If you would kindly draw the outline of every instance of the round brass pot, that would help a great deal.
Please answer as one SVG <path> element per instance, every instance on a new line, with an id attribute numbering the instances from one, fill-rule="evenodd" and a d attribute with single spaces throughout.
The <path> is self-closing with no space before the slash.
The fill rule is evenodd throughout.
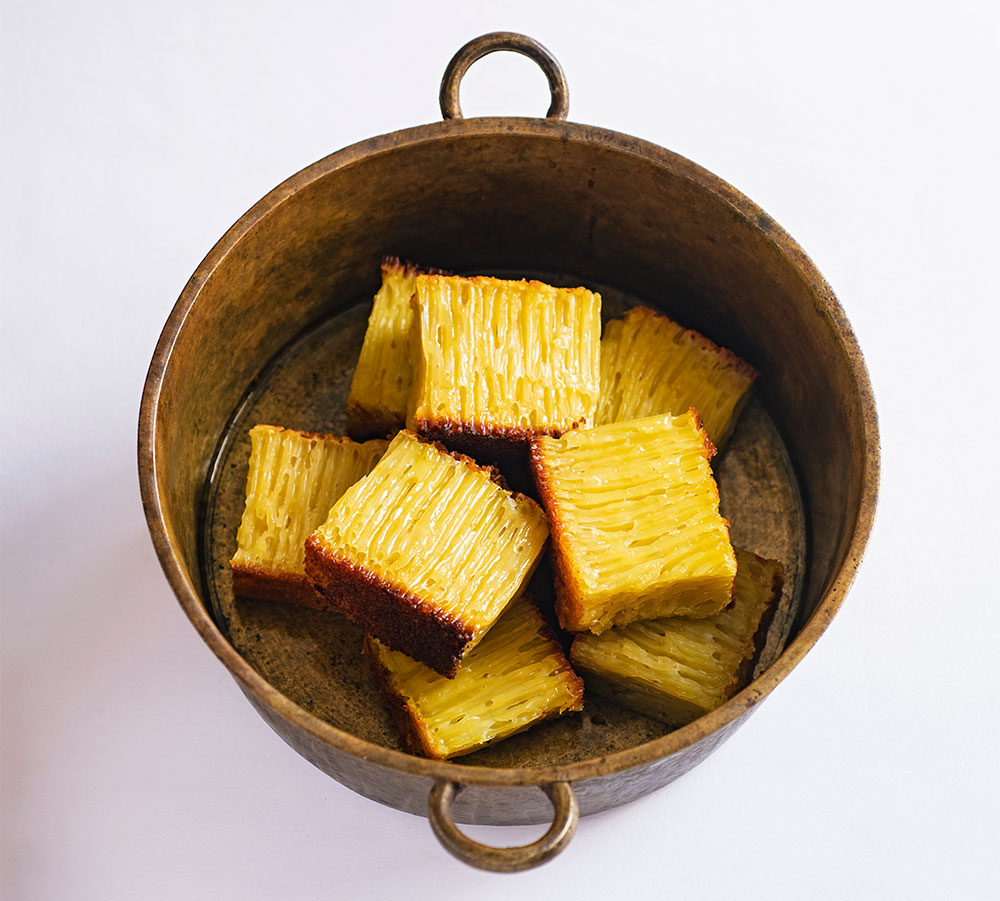
<path id="1" fill-rule="evenodd" d="M 876 416 L 867 372 L 853 333 L 831 289 L 799 246 L 768 215 L 726 183 L 683 157 L 630 136 L 565 121 L 568 93 L 558 65 L 535 43 L 518 36 L 493 34 L 473 42 L 454 59 L 441 88 L 445 121 L 372 138 L 317 161 L 267 194 L 220 239 L 186 284 L 159 338 L 144 390 L 139 423 L 139 467 L 143 501 L 151 535 L 168 580 L 194 626 L 267 722 L 297 751 L 347 787 L 398 809 L 426 815 L 449 850 L 478 867 L 522 870 L 558 853 L 572 835 L 578 813 L 587 814 L 628 802 L 668 783 L 700 762 L 730 735 L 815 644 L 842 602 L 862 557 L 874 514 L 880 460 Z M 670 313 L 733 349 L 759 369 L 758 396 L 784 440 L 801 490 L 807 549 L 799 616 L 784 652 L 751 685 L 718 709 L 671 733 L 630 748 L 563 765 L 490 767 L 422 759 L 365 740 L 314 715 L 271 685 L 231 644 L 210 611 L 202 568 L 204 497 L 217 447 L 248 390 L 275 355 L 298 336 L 375 293 L 380 256 L 388 252 L 461 271 L 570 273 L 579 283 L 608 285 L 655 305 L 668 296 Z M 494 49 L 518 49 L 544 62 L 554 94 L 550 118 L 460 118 L 457 83 L 470 61 Z M 556 821 L 546 838 L 525 849 L 488 849 L 464 839 L 453 822 L 500 824 L 548 822 L 555 807 Z"/>

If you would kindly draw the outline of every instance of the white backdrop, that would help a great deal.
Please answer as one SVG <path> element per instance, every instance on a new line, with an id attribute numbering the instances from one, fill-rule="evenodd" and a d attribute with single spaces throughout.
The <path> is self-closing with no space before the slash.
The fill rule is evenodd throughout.
<path id="1" fill-rule="evenodd" d="M 1000 894 L 997 527 L 997 300 L 1000 17 L 995 3 L 702 3 L 464 3 L 68 2 L 6 0 L 2 20 L 2 629 L 2 896 L 9 899 L 523 897 L 989 898 Z M 198 261 L 245 209 L 292 172 L 353 141 L 438 118 L 436 91 L 445 63 L 468 38 L 497 28 L 524 31 L 545 43 L 563 63 L 571 85 L 571 118 L 637 135 L 688 156 L 737 186 L 796 236 L 837 291 L 866 353 L 881 415 L 884 464 L 880 512 L 864 566 L 842 611 L 816 648 L 737 735 L 707 762 L 674 785 L 626 807 L 584 820 L 566 853 L 540 870 L 512 877 L 479 873 L 449 858 L 425 822 L 353 795 L 290 751 L 257 716 L 185 619 L 160 572 L 142 519 L 135 469 L 135 427 L 142 380 L 162 324 Z M 464 83 L 465 114 L 542 114 L 548 102 L 544 79 L 528 60 L 503 54 L 477 63 Z M 523 842 L 542 829 L 470 829 L 497 844 Z"/>

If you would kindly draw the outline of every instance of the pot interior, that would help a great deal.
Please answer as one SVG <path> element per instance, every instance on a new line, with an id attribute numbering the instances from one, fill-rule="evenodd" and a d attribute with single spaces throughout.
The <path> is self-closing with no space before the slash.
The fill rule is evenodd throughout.
<path id="1" fill-rule="evenodd" d="M 346 430 L 345 403 L 371 304 L 369 297 L 335 316 L 283 349 L 260 376 L 228 428 L 219 449 L 208 486 L 203 527 L 203 580 L 214 618 L 235 648 L 270 684 L 318 717 L 367 741 L 402 750 L 398 733 L 369 678 L 361 654 L 362 631 L 340 615 L 273 602 L 233 598 L 229 565 L 244 504 L 250 429 L 259 422 L 344 435 Z M 804 551 L 804 520 L 794 472 L 778 432 L 761 404 L 755 402 L 745 413 L 723 457 L 715 460 L 724 514 L 731 520 L 733 542 L 785 563 L 787 584 L 779 611 L 772 626 L 762 667 L 774 659 L 790 633 L 801 592 Z M 629 748 L 667 733 L 666 725 L 588 693 L 584 711 L 542 724 L 523 734 L 462 758 L 462 763 L 504 766 L 567 764 Z M 551 571 L 541 566 L 530 588 L 554 623 Z M 590 285 L 601 290 L 605 321 L 639 302 L 607 287 Z M 522 273 L 554 283 L 567 283 L 573 279 L 556 273 Z"/>
<path id="2" fill-rule="evenodd" d="M 242 508 L 250 427 L 258 422 L 343 434 L 344 404 L 371 300 L 379 282 L 378 260 L 387 253 L 460 272 L 536 277 L 560 284 L 581 284 L 603 292 L 606 319 L 637 303 L 655 307 L 739 353 L 762 372 L 755 394 L 715 471 L 735 544 L 781 560 L 790 572 L 782 607 L 769 640 L 765 666 L 811 615 L 841 568 L 857 521 L 866 476 L 863 407 L 838 306 L 800 252 L 766 216 L 726 185 L 679 157 L 619 135 L 564 123 L 507 119 L 450 122 L 376 139 L 323 160 L 274 191 L 232 229 L 194 275 L 175 311 L 176 334 L 164 367 L 156 420 L 156 480 L 167 531 L 186 575 L 223 633 L 244 658 L 278 690 L 332 725 L 378 744 L 399 748 L 398 736 L 360 665 L 360 631 L 336 615 L 273 603 L 233 600 L 227 572 Z M 575 762 L 633 746 L 664 734 L 666 726 L 593 698 L 584 711 L 464 758 L 462 762 L 504 766 Z"/>

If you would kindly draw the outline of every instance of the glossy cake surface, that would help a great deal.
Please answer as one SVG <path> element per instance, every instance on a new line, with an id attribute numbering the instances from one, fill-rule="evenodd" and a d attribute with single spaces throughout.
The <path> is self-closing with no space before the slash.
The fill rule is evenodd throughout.
<path id="1" fill-rule="evenodd" d="M 623 319 L 610 321 L 605 328 L 601 346 L 601 398 L 596 415 L 596 424 L 603 424 L 668 413 L 682 414 L 692 407 L 698 410 L 710 441 L 721 447 L 729 436 L 757 375 L 756 371 L 732 352 L 717 345 L 696 331 L 682 327 L 664 315 L 644 307 L 637 307 L 628 311 Z"/>
<path id="2" fill-rule="evenodd" d="M 463 661 L 454 679 L 446 679 L 422 664 L 368 636 L 365 649 L 372 670 L 401 729 L 409 751 L 431 757 L 446 758 L 464 754 L 524 730 L 537 722 L 583 707 L 583 682 L 572 670 L 559 642 L 551 636 L 540 613 L 525 596 L 513 603 Z"/>
<path id="3" fill-rule="evenodd" d="M 382 285 L 374 299 L 361 350 L 352 380 L 347 401 L 349 434 L 354 438 L 383 437 L 403 427 L 413 380 L 411 337 L 415 316 L 412 304 L 416 277 L 422 270 L 395 257 L 386 257 L 381 263 Z"/>
<path id="4" fill-rule="evenodd" d="M 658 416 L 570 432 L 558 439 L 540 437 L 532 443 L 531 462 L 539 493 L 550 520 L 558 615 L 564 629 L 599 633 L 612 626 L 665 615 L 711 616 L 730 602 L 736 566 L 726 520 L 719 514 L 719 495 L 709 462 L 714 450 L 693 410 L 681 416 Z"/>
<path id="5" fill-rule="evenodd" d="M 673 725 L 682 725 L 722 704 L 749 682 L 781 592 L 783 568 L 779 563 L 737 548 L 738 567 L 732 605 L 712 617 L 697 620 L 683 617 L 659 618 L 612 629 L 600 635 L 578 635 L 571 648 L 571 660 L 585 676 L 587 687 L 619 703 Z"/>
<path id="6" fill-rule="evenodd" d="M 250 430 L 251 449 L 246 487 L 246 502 L 237 535 L 237 549 L 231 561 L 235 594 L 242 596 L 297 601 L 314 605 L 318 598 L 304 571 L 304 545 L 309 534 L 326 519 L 332 506 L 348 488 L 371 471 L 388 446 L 386 441 L 355 442 L 347 438 L 316 434 L 268 425 L 258 425 Z"/>
<path id="7" fill-rule="evenodd" d="M 406 653 L 442 673 L 453 675 L 462 656 L 472 647 L 522 589 L 543 551 L 548 535 L 546 516 L 534 500 L 507 490 L 493 470 L 406 431 L 397 434 L 377 467 L 342 496 L 326 520 L 307 541 L 306 570 L 332 604 L 389 646 Z"/>
<path id="8" fill-rule="evenodd" d="M 536 281 L 514 281 L 483 277 L 469 278 L 421 275 L 415 281 L 418 324 L 414 349 L 415 381 L 407 418 L 408 427 L 465 452 L 494 456 L 525 449 L 533 434 L 560 434 L 581 422 L 592 423 L 600 390 L 600 295 L 583 288 L 555 288 Z"/>

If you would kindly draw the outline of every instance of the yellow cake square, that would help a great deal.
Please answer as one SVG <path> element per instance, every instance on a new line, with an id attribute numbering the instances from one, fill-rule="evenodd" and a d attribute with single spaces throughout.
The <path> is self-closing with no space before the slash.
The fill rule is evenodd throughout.
<path id="1" fill-rule="evenodd" d="M 756 370 L 730 351 L 714 343 L 696 331 L 682 327 L 664 315 L 644 307 L 628 310 L 623 320 L 611 320 L 605 328 L 601 346 L 601 398 L 595 417 L 597 425 L 668 413 L 678 415 L 693 407 L 697 409 L 710 440 L 720 448 L 725 443 L 746 401 L 757 374 Z"/>
<path id="2" fill-rule="evenodd" d="M 454 676 L 461 660 L 525 586 L 543 551 L 549 534 L 545 514 L 532 499 L 509 491 L 496 471 L 406 430 L 397 434 L 377 466 L 338 500 L 326 521 L 306 541 L 306 572 L 331 604 L 387 645 L 420 661 L 444 675 Z"/>
<path id="3" fill-rule="evenodd" d="M 531 437 L 541 434 L 558 435 L 579 423 L 592 422 L 600 390 L 600 295 L 583 288 L 557 288 L 535 281 L 512 281 L 493 278 L 421 275 L 414 280 L 417 321 L 414 352 L 415 378 L 407 416 L 407 427 L 473 456 L 497 457 L 525 451 Z"/>
<path id="4" fill-rule="evenodd" d="M 777 562 L 736 548 L 737 568 L 733 604 L 714 616 L 703 619 L 659 618 L 612 629 L 599 636 L 586 634 L 575 637 L 571 650 L 572 663 L 584 674 L 587 687 L 621 704 L 673 725 L 682 725 L 722 704 L 749 683 L 756 662 L 765 643 L 767 631 L 781 595 L 784 568 Z"/>
<path id="5" fill-rule="evenodd" d="M 412 389 L 413 371 L 411 356 L 415 312 L 411 302 L 415 292 L 415 279 L 420 272 L 441 272 L 434 269 L 422 269 L 393 257 L 385 257 L 381 263 L 382 284 L 374 299 L 362 347 L 353 377 L 347 403 L 348 433 L 357 440 L 374 437 L 384 437 L 404 427 L 408 400 Z"/>
<path id="6" fill-rule="evenodd" d="M 665 615 L 711 616 L 730 603 L 736 566 L 726 520 L 720 515 L 718 490 L 709 462 L 714 450 L 693 410 L 681 416 L 657 416 L 569 432 L 557 439 L 542 436 L 532 442 L 531 463 L 540 498 L 550 520 L 558 615 L 564 629 L 599 633 L 612 626 Z"/>
<path id="7" fill-rule="evenodd" d="M 553 637 L 537 609 L 526 596 L 516 600 L 461 662 L 454 679 L 447 679 L 404 654 L 391 650 L 372 636 L 366 636 L 365 653 L 386 702 L 400 726 L 408 751 L 430 757 L 448 758 L 467 753 L 524 730 L 542 721 L 583 707 L 583 682 L 573 671 L 559 642 Z"/>
<path id="8" fill-rule="evenodd" d="M 311 433 L 268 425 L 256 425 L 250 432 L 251 446 L 244 511 L 237 535 L 237 550 L 231 561 L 234 593 L 239 596 L 297 602 L 320 607 L 327 607 L 304 573 L 304 545 L 309 534 L 326 519 L 333 505 L 348 488 L 371 471 L 388 446 L 388 441 L 375 440 L 359 444 L 347 438 Z"/>

